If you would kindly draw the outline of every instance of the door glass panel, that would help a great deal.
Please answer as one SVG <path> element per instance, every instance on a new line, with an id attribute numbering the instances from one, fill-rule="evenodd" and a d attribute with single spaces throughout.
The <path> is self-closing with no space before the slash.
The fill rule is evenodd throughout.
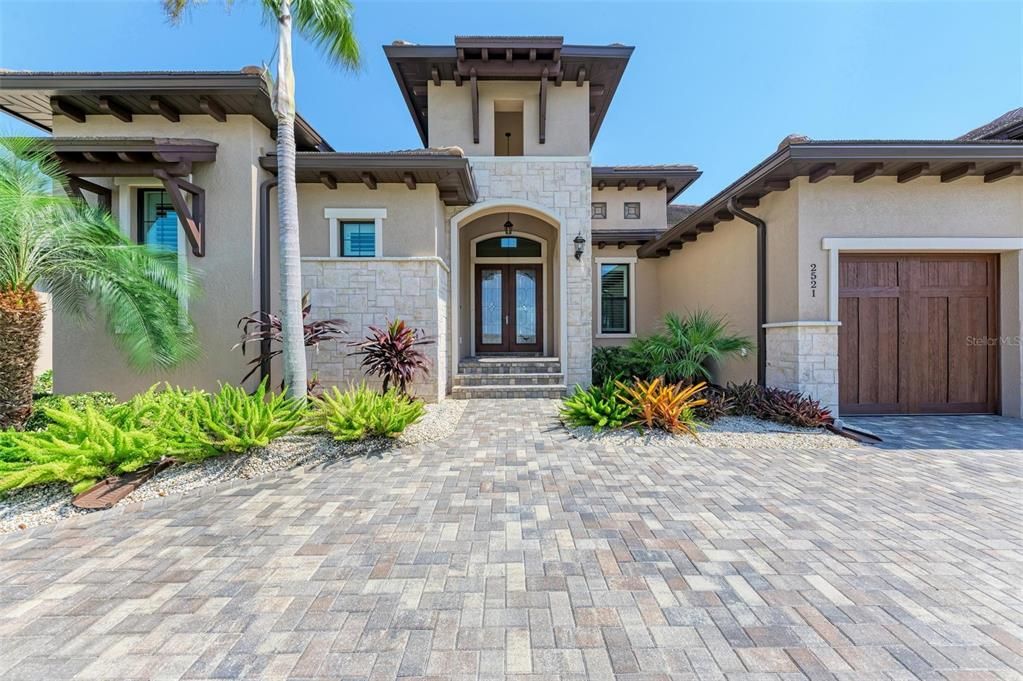
<path id="1" fill-rule="evenodd" d="M 504 314 L 502 296 L 503 286 L 501 269 L 485 269 L 481 270 L 481 305 L 482 316 L 481 343 L 486 344 L 501 344 Z"/>
<path id="2" fill-rule="evenodd" d="M 537 342 L 537 310 L 536 306 L 537 290 L 537 276 L 535 270 L 518 269 L 515 274 L 516 318 L 516 337 L 515 342 L 519 344 L 533 344 Z"/>

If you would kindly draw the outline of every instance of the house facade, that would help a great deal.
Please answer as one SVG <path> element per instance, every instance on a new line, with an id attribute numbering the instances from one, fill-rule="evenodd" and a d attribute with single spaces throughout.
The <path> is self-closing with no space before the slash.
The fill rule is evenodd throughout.
<path id="1" fill-rule="evenodd" d="M 397 41 L 384 49 L 424 148 L 377 153 L 338 153 L 301 117 L 296 124 L 303 285 L 310 295 L 313 318 L 345 318 L 354 340 L 388 319 L 400 318 L 427 332 L 433 371 L 416 389 L 425 400 L 480 396 L 555 396 L 590 381 L 592 349 L 654 332 L 663 313 L 705 309 L 726 316 L 734 329 L 758 339 L 758 351 L 716 367 L 718 381 L 755 380 L 808 392 L 842 413 L 1002 413 L 1020 417 L 1023 370 L 1020 342 L 1023 229 L 1023 111 L 959 139 L 930 142 L 823 142 L 787 137 L 777 152 L 702 206 L 678 205 L 675 200 L 701 173 L 693 166 L 593 166 L 590 151 L 632 53 L 632 47 L 567 45 L 558 37 L 457 37 L 452 45 L 422 46 Z M 110 207 L 128 236 L 177 251 L 183 264 L 199 272 L 204 295 L 187 303 L 205 352 L 202 358 L 167 375 L 135 375 L 124 364 L 101 327 L 54 318 L 53 362 L 57 392 L 112 389 L 125 396 L 161 380 L 208 389 L 246 374 L 235 322 L 255 310 L 274 312 L 278 301 L 275 126 L 261 69 L 247 68 L 235 73 L 0 73 L 0 108 L 53 134 L 53 147 L 71 178 L 67 190 Z M 362 380 L 357 360 L 343 344 L 310 350 L 310 370 L 326 385 Z"/>

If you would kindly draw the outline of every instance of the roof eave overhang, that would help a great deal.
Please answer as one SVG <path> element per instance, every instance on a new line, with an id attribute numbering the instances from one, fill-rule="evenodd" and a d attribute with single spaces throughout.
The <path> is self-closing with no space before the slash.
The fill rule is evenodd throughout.
<path id="1" fill-rule="evenodd" d="M 681 169 L 675 170 L 651 168 L 647 169 L 639 168 L 620 168 L 599 166 L 591 169 L 591 184 L 595 187 L 602 181 L 606 184 L 607 188 L 616 187 L 618 183 L 624 181 L 627 187 L 635 188 L 640 181 L 645 181 L 645 187 L 656 189 L 659 181 L 665 181 L 666 188 L 672 188 L 670 192 L 666 191 L 666 203 L 671 203 L 702 175 L 702 171 L 695 169 Z"/>
<path id="2" fill-rule="evenodd" d="M 636 253 L 641 258 L 661 257 L 675 249 L 669 247 L 686 234 L 698 233 L 701 225 L 713 225 L 720 221 L 716 216 L 726 210 L 729 199 L 751 194 L 762 196 L 777 190 L 766 187 L 767 182 L 777 178 L 783 181 L 810 175 L 805 170 L 796 173 L 788 172 L 795 163 L 806 162 L 822 164 L 848 162 L 907 165 L 912 164 L 970 163 L 982 161 L 1009 164 L 1023 164 L 1023 144 L 1010 142 L 957 142 L 949 143 L 920 141 L 892 143 L 812 143 L 788 145 L 781 148 L 704 204 L 692 214 L 654 240 L 644 245 Z"/>

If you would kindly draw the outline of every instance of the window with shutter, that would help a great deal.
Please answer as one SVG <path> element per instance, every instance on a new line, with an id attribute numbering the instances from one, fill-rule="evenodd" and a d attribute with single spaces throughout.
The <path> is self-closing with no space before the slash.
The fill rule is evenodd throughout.
<path id="1" fill-rule="evenodd" d="M 625 263 L 602 264 L 600 271 L 601 303 L 601 334 L 627 334 L 631 332 L 630 308 L 630 280 L 629 271 L 630 265 Z"/>

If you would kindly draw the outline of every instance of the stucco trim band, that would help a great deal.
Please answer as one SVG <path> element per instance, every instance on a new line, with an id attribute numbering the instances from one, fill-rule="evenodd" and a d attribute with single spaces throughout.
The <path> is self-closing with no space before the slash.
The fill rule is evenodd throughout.
<path id="1" fill-rule="evenodd" d="M 300 261 L 307 262 L 342 262 L 347 263 L 370 262 L 435 262 L 446 272 L 450 272 L 450 268 L 442 258 L 435 256 L 403 256 L 359 257 L 337 257 L 315 256 L 303 256 Z"/>
<path id="2" fill-rule="evenodd" d="M 766 329 L 775 328 L 798 327 L 811 327 L 834 326 L 841 326 L 841 322 L 828 320 L 822 321 L 796 321 L 784 322 L 766 323 L 761 326 Z"/>

